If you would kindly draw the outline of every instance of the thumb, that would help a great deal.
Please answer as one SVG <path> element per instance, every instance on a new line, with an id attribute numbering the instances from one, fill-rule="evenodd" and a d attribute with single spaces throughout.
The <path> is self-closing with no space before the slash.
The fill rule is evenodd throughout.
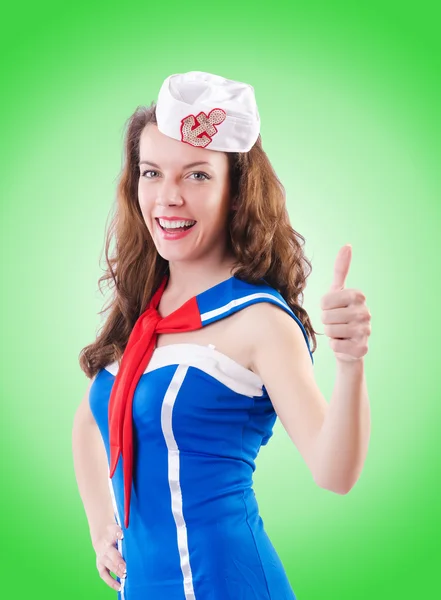
<path id="1" fill-rule="evenodd" d="M 351 261 L 352 255 L 352 248 L 351 244 L 347 244 L 341 248 L 338 253 L 334 265 L 334 271 L 333 280 L 331 284 L 330 291 L 336 291 L 344 289 L 345 285 L 345 281 L 348 273 Z"/>

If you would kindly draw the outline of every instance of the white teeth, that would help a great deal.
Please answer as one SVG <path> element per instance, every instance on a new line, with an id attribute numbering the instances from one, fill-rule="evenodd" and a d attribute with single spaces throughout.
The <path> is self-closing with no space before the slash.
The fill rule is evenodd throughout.
<path id="1" fill-rule="evenodd" d="M 181 227 L 193 225 L 196 221 L 177 221 L 175 220 L 173 221 L 161 219 L 158 219 L 161 226 L 167 228 L 179 228 Z"/>

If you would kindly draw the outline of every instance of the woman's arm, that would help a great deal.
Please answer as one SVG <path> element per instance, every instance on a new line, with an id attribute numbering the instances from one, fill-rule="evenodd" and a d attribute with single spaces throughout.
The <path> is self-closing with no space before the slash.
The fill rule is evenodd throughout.
<path id="1" fill-rule="evenodd" d="M 85 395 L 75 414 L 72 433 L 72 443 L 74 466 L 79 491 L 87 517 L 92 543 L 94 547 L 100 536 L 104 534 L 107 525 L 115 521 L 112 499 L 110 493 L 108 475 L 108 464 L 107 457 L 101 434 L 89 406 L 89 393 L 93 380 L 89 384 Z"/>
<path id="2" fill-rule="evenodd" d="M 333 486 L 343 494 L 348 492 L 355 484 L 359 477 L 365 462 L 369 445 L 371 425 L 370 405 L 365 375 L 364 360 L 362 358 L 354 362 L 336 361 L 336 377 L 333 391 L 325 419 L 318 438 L 317 445 L 318 479 L 321 483 L 321 487 L 328 489 Z"/>
<path id="3" fill-rule="evenodd" d="M 260 376 L 283 426 L 303 457 L 317 485 L 334 493 L 345 494 L 354 486 L 362 470 L 368 449 L 370 426 L 370 412 L 362 361 L 355 364 L 338 365 L 336 382 L 330 404 L 326 401 L 315 380 L 313 367 L 304 337 L 298 324 L 280 308 L 268 303 L 259 303 L 247 309 L 249 316 L 249 336 L 253 343 L 252 370 Z"/>

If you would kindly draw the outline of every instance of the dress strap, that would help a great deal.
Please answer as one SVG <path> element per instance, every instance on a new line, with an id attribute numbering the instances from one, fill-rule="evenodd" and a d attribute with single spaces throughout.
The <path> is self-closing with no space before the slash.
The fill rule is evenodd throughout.
<path id="1" fill-rule="evenodd" d="M 297 322 L 303 333 L 308 349 L 312 363 L 314 362 L 307 333 L 301 321 L 295 314 L 281 294 L 262 279 L 260 283 L 249 283 L 233 276 L 229 279 L 214 287 L 196 296 L 196 299 L 200 314 L 201 323 L 203 327 L 229 316 L 255 303 L 264 302 L 268 302 L 276 305 L 289 314 Z"/>

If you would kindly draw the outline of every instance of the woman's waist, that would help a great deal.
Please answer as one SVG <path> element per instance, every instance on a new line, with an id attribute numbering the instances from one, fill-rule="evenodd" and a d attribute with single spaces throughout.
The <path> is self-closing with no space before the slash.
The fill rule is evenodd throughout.
<path id="1" fill-rule="evenodd" d="M 132 531 L 137 531 L 141 537 L 154 541 L 161 538 L 168 530 L 173 537 L 181 524 L 188 528 L 198 529 L 203 528 L 207 530 L 212 527 L 237 527 L 249 521 L 250 522 L 259 517 L 259 509 L 255 495 L 250 482 L 244 482 L 236 483 L 230 486 L 219 484 L 215 487 L 203 487 L 195 488 L 179 487 L 178 482 L 170 482 L 169 488 L 161 487 L 161 493 L 152 487 L 141 490 L 133 491 L 130 506 L 130 522 L 133 526 Z M 120 510 L 124 509 L 121 504 Z"/>
<path id="2" fill-rule="evenodd" d="M 128 530 L 124 528 L 123 552 L 137 563 L 136 556 L 143 564 L 160 565 L 164 568 L 168 565 L 179 563 L 179 550 L 202 556 L 215 552 L 227 556 L 230 548 L 234 546 L 237 552 L 241 544 L 249 544 L 252 539 L 257 539 L 262 536 L 267 537 L 253 491 L 248 493 L 249 498 L 245 500 L 247 494 L 241 493 L 199 505 L 188 506 L 187 504 L 180 506 L 175 503 L 170 503 L 167 509 L 155 514 L 148 511 L 131 510 Z"/>

